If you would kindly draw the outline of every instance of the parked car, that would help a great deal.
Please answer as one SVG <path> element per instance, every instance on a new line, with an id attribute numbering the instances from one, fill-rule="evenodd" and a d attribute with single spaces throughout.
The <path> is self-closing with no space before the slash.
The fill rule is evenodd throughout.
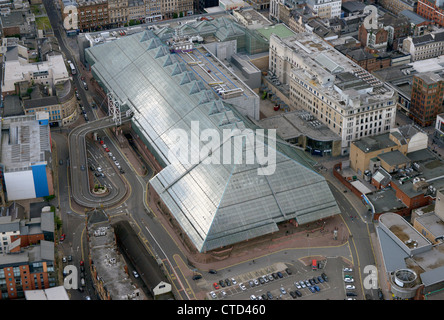
<path id="1" fill-rule="evenodd" d="M 317 292 L 316 291 L 312 286 L 309 286 L 308 289 L 313 293 Z"/>
<path id="2" fill-rule="evenodd" d="M 246 286 L 242 283 L 240 283 L 239 286 L 241 289 L 241 290 L 245 291 L 246 290 Z"/>
<path id="3" fill-rule="evenodd" d="M 324 280 L 324 281 L 328 282 L 328 276 L 324 273 L 322 273 L 321 276 Z"/>
<path id="4" fill-rule="evenodd" d="M 355 282 L 354 281 L 354 279 L 352 278 L 344 278 L 344 282 L 351 283 Z"/>
<path id="5" fill-rule="evenodd" d="M 300 284 L 302 288 L 306 288 L 306 286 L 305 282 L 301 280 L 300 282 L 299 280 L 299 284 Z"/>
<path id="6" fill-rule="evenodd" d="M 350 297 L 351 296 L 356 296 L 358 295 L 354 292 L 346 292 L 346 296 Z"/>
<path id="7" fill-rule="evenodd" d="M 291 275 L 292 273 L 291 269 L 290 268 L 286 268 L 285 270 L 288 275 Z"/>
<path id="8" fill-rule="evenodd" d="M 290 291 L 289 293 L 292 298 L 295 299 L 297 296 L 295 292 L 294 291 Z"/>
<path id="9" fill-rule="evenodd" d="M 302 294 L 299 290 L 295 290 L 296 295 L 299 297 L 303 296 L 302 295 Z"/>
<path id="10" fill-rule="evenodd" d="M 65 240 L 66 236 L 67 235 L 63 234 L 60 236 L 60 241 L 63 242 Z"/>
<path id="11" fill-rule="evenodd" d="M 227 279 L 229 278 L 225 279 L 225 283 L 227 286 L 231 286 L 231 283 L 229 279 Z"/>
<path id="12" fill-rule="evenodd" d="M 277 276 L 280 278 L 283 278 L 283 276 L 281 272 L 277 272 Z"/>
<path id="13" fill-rule="evenodd" d="M 257 300 L 256 296 L 254 295 L 250 295 L 250 300 Z"/>
<path id="14" fill-rule="evenodd" d="M 237 283 L 237 281 L 233 278 L 231 278 L 231 281 L 233 285 L 236 285 Z"/>
<path id="15" fill-rule="evenodd" d="M 192 280 L 198 280 L 202 278 L 202 276 L 200 275 L 194 275 L 192 278 Z"/>
<path id="16" fill-rule="evenodd" d="M 225 280 L 221 280 L 220 279 L 219 284 L 221 287 L 225 287 L 226 285 L 224 281 Z"/>
<path id="17" fill-rule="evenodd" d="M 384 298 L 382 290 L 379 288 L 378 289 L 378 296 L 379 300 L 384 300 Z"/>
<path id="18" fill-rule="evenodd" d="M 286 293 L 287 295 L 286 289 L 285 291 L 284 287 L 280 287 L 280 289 L 281 293 L 285 295 Z"/>
<path id="19" fill-rule="evenodd" d="M 314 285 L 316 286 L 313 286 L 316 291 L 319 292 L 320 291 L 320 287 L 318 285 Z"/>
<path id="20" fill-rule="evenodd" d="M 138 278 L 139 276 L 139 275 L 134 269 L 132 272 L 135 278 Z"/>
<path id="21" fill-rule="evenodd" d="M 69 255 L 68 258 L 68 262 L 71 262 L 72 260 L 72 255 Z"/>
<path id="22" fill-rule="evenodd" d="M 213 287 L 217 290 L 221 288 L 219 287 L 218 283 L 214 282 L 216 283 L 213 283 Z"/>
<path id="23" fill-rule="evenodd" d="M 352 268 L 345 267 L 343 270 L 345 272 L 352 272 L 353 271 Z"/>
<path id="24" fill-rule="evenodd" d="M 346 288 L 348 290 L 354 290 L 355 288 L 355 286 L 353 285 L 346 285 L 345 289 Z"/>
<path id="25" fill-rule="evenodd" d="M 324 282 L 324 278 L 323 280 L 322 276 L 318 276 L 317 278 L 319 282 L 319 283 L 323 283 Z"/>
<path id="26" fill-rule="evenodd" d="M 299 282 L 297 281 L 295 281 L 294 284 L 297 289 L 301 289 L 302 288 Z"/>
<path id="27" fill-rule="evenodd" d="M 65 263 L 67 262 L 67 258 L 65 256 L 62 258 L 62 262 Z"/>
<path id="28" fill-rule="evenodd" d="M 266 293 L 268 297 L 269 300 L 272 300 L 273 298 L 273 296 L 270 291 L 266 291 L 268 292 Z"/>
<path id="29" fill-rule="evenodd" d="M 264 281 L 263 277 L 259 277 L 258 280 L 260 284 L 265 284 L 265 279 Z"/>
<path id="30" fill-rule="evenodd" d="M 269 276 L 268 274 L 268 279 L 271 281 L 275 280 L 274 279 L 273 275 L 271 273 Z"/>
<path id="31" fill-rule="evenodd" d="M 214 291 L 211 291 L 210 294 L 213 299 L 216 299 L 217 297 Z"/>

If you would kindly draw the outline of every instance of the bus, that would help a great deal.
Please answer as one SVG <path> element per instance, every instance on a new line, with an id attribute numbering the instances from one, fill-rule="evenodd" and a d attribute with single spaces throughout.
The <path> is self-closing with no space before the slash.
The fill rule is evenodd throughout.
<path id="1" fill-rule="evenodd" d="M 74 65 L 72 62 L 69 64 L 71 69 L 71 72 L 74 76 L 76 74 L 76 70 Z"/>

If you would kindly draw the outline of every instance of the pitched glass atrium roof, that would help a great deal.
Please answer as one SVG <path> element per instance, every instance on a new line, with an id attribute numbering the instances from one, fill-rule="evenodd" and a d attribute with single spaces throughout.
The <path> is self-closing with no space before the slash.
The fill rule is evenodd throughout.
<path id="1" fill-rule="evenodd" d="M 294 218 L 300 225 L 340 213 L 335 200 L 324 178 L 312 170 L 303 152 L 278 143 L 274 149 L 266 138 L 261 142 L 256 140 L 255 148 L 251 149 L 244 139 L 242 144 L 237 144 L 240 136 L 254 139 L 258 137 L 257 132 L 248 128 L 257 129 L 231 106 L 219 99 L 212 89 L 208 88 L 189 67 L 168 50 L 164 43 L 151 31 L 146 31 L 86 49 L 86 58 L 91 65 L 93 74 L 106 91 L 111 91 L 120 99 L 121 104 L 133 111 L 133 127 L 147 144 L 149 149 L 166 167 L 149 182 L 196 247 L 201 253 L 277 231 L 277 223 Z M 274 173 L 270 175 L 258 175 L 258 168 L 265 168 L 258 163 L 259 155 L 275 149 L 276 157 L 267 165 L 276 164 Z M 208 142 L 198 141 L 203 129 L 211 129 L 222 137 L 211 152 L 203 151 Z M 198 154 L 203 155 L 199 161 L 186 163 L 177 161 L 177 153 L 170 154 L 179 145 L 189 147 L 189 157 Z M 216 151 L 227 155 L 225 147 L 230 147 L 231 155 L 223 164 L 206 162 L 216 157 Z M 188 135 L 183 138 L 172 134 L 179 128 Z M 242 161 L 234 162 L 235 151 L 241 151 Z M 230 129 L 232 134 L 224 137 L 224 129 Z M 253 159 L 250 165 L 247 159 Z M 241 130 L 240 134 L 233 129 Z"/>

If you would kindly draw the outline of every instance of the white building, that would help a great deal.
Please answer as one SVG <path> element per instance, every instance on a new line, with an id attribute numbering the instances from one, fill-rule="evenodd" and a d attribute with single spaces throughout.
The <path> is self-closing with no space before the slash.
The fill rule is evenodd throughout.
<path id="1" fill-rule="evenodd" d="M 52 55 L 54 56 L 49 56 L 47 61 L 32 63 L 24 63 L 19 60 L 6 60 L 4 63 L 2 90 L 3 95 L 15 93 L 15 84 L 19 82 L 26 81 L 52 86 L 57 84 L 57 83 L 66 81 L 70 79 L 69 74 L 62 55 Z"/>
<path id="2" fill-rule="evenodd" d="M 415 61 L 433 58 L 440 56 L 444 54 L 444 32 L 429 34 L 413 37 L 410 36 L 403 40 L 402 51 L 411 55 L 411 62 Z"/>
<path id="3" fill-rule="evenodd" d="M 341 10 L 342 0 L 308 0 L 307 2 L 307 6 L 313 11 L 313 15 L 317 15 L 321 18 L 325 18 L 329 19 L 337 17 L 340 17 L 341 13 Z"/>
<path id="4" fill-rule="evenodd" d="M 342 138 L 341 155 L 349 154 L 350 142 L 366 136 L 370 136 L 390 131 L 395 125 L 397 95 L 394 90 L 390 88 L 358 65 L 336 50 L 318 36 L 307 32 L 283 39 L 273 34 L 270 40 L 269 69 L 271 74 L 276 76 L 282 84 L 288 85 L 290 90 L 290 106 L 292 110 L 303 109 L 308 111 Z"/>

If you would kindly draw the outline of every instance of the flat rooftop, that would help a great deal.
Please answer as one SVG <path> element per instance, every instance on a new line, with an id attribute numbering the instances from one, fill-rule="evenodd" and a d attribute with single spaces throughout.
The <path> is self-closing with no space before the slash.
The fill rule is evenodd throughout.
<path id="1" fill-rule="evenodd" d="M 210 87 L 213 92 L 217 95 L 217 88 L 221 87 L 226 91 L 234 91 L 240 89 L 239 95 L 243 95 L 246 97 L 258 97 L 256 93 L 242 81 L 239 77 L 229 70 L 228 70 L 224 64 L 214 57 L 211 53 L 201 46 L 202 47 L 195 48 L 191 51 L 187 52 L 176 52 L 177 56 L 191 68 L 197 75 L 199 80 L 201 80 Z"/>

